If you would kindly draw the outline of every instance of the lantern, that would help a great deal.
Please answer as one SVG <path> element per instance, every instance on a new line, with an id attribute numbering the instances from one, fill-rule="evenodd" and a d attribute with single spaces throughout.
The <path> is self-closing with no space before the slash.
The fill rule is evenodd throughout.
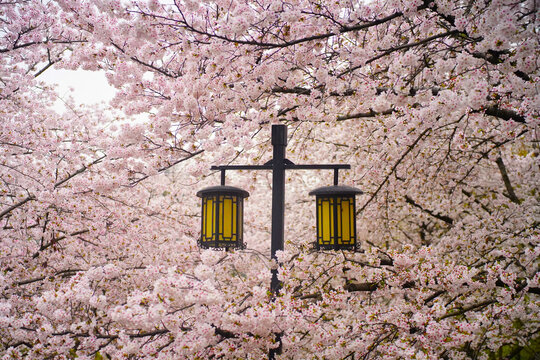
<path id="1" fill-rule="evenodd" d="M 205 188 L 197 192 L 197 196 L 202 198 L 202 209 L 201 236 L 199 240 L 199 246 L 203 248 L 225 249 L 236 248 L 244 248 L 243 235 L 243 199 L 250 195 L 247 191 L 235 187 L 222 185 Z"/>
<path id="2" fill-rule="evenodd" d="M 316 249 L 351 250 L 356 250 L 357 246 L 356 229 L 355 194 L 362 194 L 361 190 L 352 187 L 335 185 L 333 186 L 321 187 L 310 192 L 309 195 L 316 195 L 316 201 L 317 240 L 316 245 Z"/>

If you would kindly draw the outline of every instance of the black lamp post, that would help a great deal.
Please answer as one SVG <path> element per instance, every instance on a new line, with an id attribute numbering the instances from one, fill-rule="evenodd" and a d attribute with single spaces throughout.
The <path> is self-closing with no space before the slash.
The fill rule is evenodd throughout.
<path id="1" fill-rule="evenodd" d="M 225 170 L 271 170 L 273 178 L 272 197 L 271 258 L 277 262 L 276 252 L 284 249 L 284 216 L 285 194 L 285 170 L 312 170 L 327 169 L 334 170 L 334 186 L 326 187 L 313 190 L 310 195 L 316 195 L 317 209 L 317 249 L 334 249 L 355 250 L 357 246 L 355 218 L 355 195 L 363 192 L 358 189 L 346 186 L 338 186 L 338 169 L 350 169 L 350 164 L 324 164 L 298 165 L 285 158 L 285 151 L 287 144 L 287 125 L 272 125 L 272 133 L 273 159 L 263 165 L 226 165 L 212 166 L 210 170 L 221 170 L 221 186 L 217 186 L 206 188 L 198 192 L 197 196 L 202 197 L 202 218 L 200 246 L 206 248 L 243 248 L 244 244 L 242 239 L 243 199 L 249 196 L 249 192 L 233 187 L 225 186 Z M 271 291 L 273 295 L 277 296 L 281 287 L 277 277 L 278 273 L 277 268 L 272 268 Z M 277 349 L 270 349 L 269 359 L 274 359 Z"/>

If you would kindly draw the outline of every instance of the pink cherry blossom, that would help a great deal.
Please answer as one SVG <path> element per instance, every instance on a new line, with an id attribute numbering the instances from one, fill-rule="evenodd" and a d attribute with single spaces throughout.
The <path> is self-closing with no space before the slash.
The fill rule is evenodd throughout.
<path id="1" fill-rule="evenodd" d="M 262 359 L 274 348 L 278 359 L 446 359 L 492 358 L 510 346 L 525 353 L 538 338 L 540 278 L 538 127 L 540 122 L 538 85 L 540 58 L 536 2 L 503 1 L 332 1 L 292 0 L 141 1 L 17 0 L 0 5 L 0 166 L 0 356 L 4 359 L 131 358 L 188 359 Z M 349 163 L 352 169 L 340 172 L 340 183 L 359 187 L 366 193 L 356 199 L 359 252 L 315 251 L 315 207 L 308 191 L 333 183 L 329 171 L 291 171 L 287 173 L 285 248 L 276 261 L 270 261 L 271 174 L 266 171 L 227 171 L 227 183 L 250 191 L 243 214 L 246 249 L 225 252 L 199 249 L 200 201 L 195 192 L 220 180 L 209 166 L 224 164 L 263 164 L 271 159 L 270 124 L 288 125 L 287 159 L 298 164 Z M 117 92 L 108 104 L 86 107 L 39 78 L 51 68 L 102 71 Z M 280 296 L 269 294 L 270 268 L 279 268 Z M 56 111 L 56 101 L 62 101 L 67 111 Z"/>

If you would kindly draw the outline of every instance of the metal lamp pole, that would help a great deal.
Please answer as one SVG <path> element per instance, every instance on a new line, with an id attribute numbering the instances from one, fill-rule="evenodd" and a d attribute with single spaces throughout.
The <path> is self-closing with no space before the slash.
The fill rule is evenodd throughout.
<path id="1" fill-rule="evenodd" d="M 210 170 L 217 170 L 221 171 L 221 185 L 225 185 L 225 170 L 272 170 L 272 214 L 271 237 L 271 259 L 278 263 L 276 252 L 284 249 L 284 221 L 285 199 L 285 170 L 312 170 L 327 169 L 334 170 L 334 185 L 338 185 L 338 169 L 350 169 L 350 164 L 325 164 L 297 165 L 286 159 L 285 155 L 287 143 L 287 126 L 281 124 L 272 126 L 271 140 L 273 148 L 273 159 L 263 165 L 226 165 L 212 166 Z M 270 288 L 273 298 L 277 296 L 281 287 L 278 277 L 278 271 L 277 267 L 273 267 L 271 271 L 272 275 Z M 279 353 L 280 348 L 269 350 L 269 360 L 275 359 L 275 355 Z M 280 336 L 278 333 L 276 341 L 280 342 Z"/>
<path id="2" fill-rule="evenodd" d="M 284 249 L 284 217 L 285 195 L 285 151 L 287 143 L 287 127 L 284 125 L 272 125 L 272 144 L 273 148 L 272 171 L 272 210 L 271 233 L 271 259 L 277 261 L 276 252 Z M 271 287 L 271 291 L 274 296 L 278 295 L 280 288 L 280 284 L 278 280 L 278 268 L 273 266 L 272 270 Z"/>

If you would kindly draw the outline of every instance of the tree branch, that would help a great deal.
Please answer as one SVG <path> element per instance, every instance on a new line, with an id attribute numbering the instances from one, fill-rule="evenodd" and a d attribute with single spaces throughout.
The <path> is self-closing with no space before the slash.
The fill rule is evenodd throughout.
<path id="1" fill-rule="evenodd" d="M 505 61 L 499 57 L 504 54 L 507 55 L 511 53 L 508 51 L 500 51 L 488 50 L 486 54 L 478 52 L 474 52 L 471 54 L 473 57 L 482 59 L 487 61 L 490 63 L 495 65 L 503 63 Z M 520 78 L 525 81 L 532 81 L 529 75 L 520 70 L 518 70 L 513 73 Z"/>
<path id="2" fill-rule="evenodd" d="M 53 333 L 52 336 L 62 336 L 69 335 L 74 338 L 79 337 L 95 337 L 99 339 L 117 339 L 120 335 L 97 334 L 81 333 L 74 333 L 70 331 L 65 331 L 63 332 Z M 128 337 L 133 338 L 137 338 L 150 337 L 158 335 L 166 334 L 170 332 L 168 329 L 161 329 L 153 331 L 135 333 L 133 334 L 127 334 Z"/>
<path id="3" fill-rule="evenodd" d="M 227 42 L 245 45 L 249 45 L 267 49 L 278 48 L 284 48 L 295 45 L 316 40 L 321 40 L 329 38 L 336 35 L 365 29 L 385 23 L 403 15 L 403 12 L 397 12 L 381 19 L 380 19 L 366 23 L 359 24 L 354 26 L 341 26 L 337 32 L 329 32 L 322 34 L 310 36 L 280 43 L 264 42 L 253 40 L 249 40 L 233 39 L 226 36 L 197 29 L 188 23 L 186 19 L 181 22 L 186 29 L 197 34 L 219 39 Z M 423 9 L 427 6 L 422 6 L 417 9 Z"/>
<path id="4" fill-rule="evenodd" d="M 500 118 L 508 121 L 509 120 L 513 120 L 520 123 L 525 123 L 525 117 L 511 110 L 507 109 L 501 109 L 496 106 L 490 106 L 485 109 L 485 114 L 488 115 Z"/>
<path id="5" fill-rule="evenodd" d="M 74 174 L 69 174 L 67 177 L 60 181 L 56 183 L 54 187 L 57 188 L 71 179 L 77 175 L 82 173 L 88 169 L 88 167 L 89 167 L 98 163 L 106 157 L 106 155 L 103 155 L 103 156 L 97 159 L 91 163 L 87 165 L 85 165 L 81 168 L 73 173 Z"/>
<path id="6" fill-rule="evenodd" d="M 507 173 L 506 168 L 503 161 L 501 157 L 497 157 L 499 158 L 495 159 L 499 169 L 508 194 L 507 197 L 513 202 L 519 205 L 521 203 L 519 199 L 515 193 Z"/>
<path id="7" fill-rule="evenodd" d="M 141 65 L 149 68 L 167 77 L 174 79 L 178 78 L 178 75 L 174 74 L 174 75 L 166 71 L 151 64 L 144 62 L 136 57 L 134 56 L 130 56 L 130 59 L 137 63 Z M 113 42 L 110 43 L 123 54 L 126 54 L 124 48 L 123 50 L 120 46 Z"/>
<path id="8" fill-rule="evenodd" d="M 391 54 L 396 51 L 407 49 L 421 45 L 425 44 L 433 40 L 458 34 L 460 32 L 457 30 L 453 30 L 443 33 L 434 35 L 419 41 L 412 43 L 405 44 L 391 48 L 386 50 L 380 54 L 368 60 L 363 64 L 352 67 L 344 71 L 336 76 L 339 78 L 364 66 L 381 58 Z"/>
<path id="9" fill-rule="evenodd" d="M 344 287 L 345 290 L 351 292 L 362 291 L 366 292 L 370 292 L 374 291 L 378 289 L 378 284 L 376 283 L 364 283 L 348 282 Z"/>
<path id="10" fill-rule="evenodd" d="M 446 290 L 437 290 L 439 291 L 435 291 L 434 293 L 424 300 L 424 304 L 428 304 L 428 303 L 446 292 Z"/>
<path id="11" fill-rule="evenodd" d="M 493 213 L 492 212 L 489 208 L 480 201 L 474 197 L 473 198 L 473 193 L 470 192 L 463 189 L 462 188 L 462 193 L 467 196 L 473 199 L 474 202 L 482 207 L 482 209 L 488 213 L 489 214 Z"/>
<path id="12" fill-rule="evenodd" d="M 346 115 L 339 116 L 337 117 L 337 121 L 342 121 L 351 119 L 364 118 L 370 118 L 383 115 L 388 115 L 392 114 L 395 110 L 394 109 L 390 109 L 379 112 L 376 112 L 370 109 L 370 111 L 368 112 L 361 113 L 357 113 Z"/>
<path id="13" fill-rule="evenodd" d="M 404 159 L 408 154 L 418 143 L 432 128 L 426 128 L 407 149 L 400 158 L 396 162 L 393 166 L 391 170 L 375 191 L 370 198 L 357 212 L 357 214 L 362 212 L 371 202 L 376 197 L 378 193 L 386 183 L 392 174 L 393 174 L 397 167 Z"/>
<path id="14" fill-rule="evenodd" d="M 297 86 L 292 88 L 288 88 L 280 86 L 276 86 L 271 89 L 271 93 L 295 94 L 302 95 L 310 95 L 313 89 Z M 356 94 L 356 91 L 352 89 L 348 89 L 342 92 L 332 91 L 328 94 L 331 96 L 351 96 Z M 314 90 L 319 90 L 324 91 L 324 85 L 320 85 L 316 87 L 315 86 Z M 381 89 L 376 89 L 378 93 Z M 319 98 L 321 97 L 317 97 L 317 99 Z"/>
<path id="15" fill-rule="evenodd" d="M 0 53 L 6 53 L 15 50 L 28 47 L 35 45 L 41 45 L 49 43 L 60 44 L 65 44 L 84 43 L 88 42 L 85 40 L 49 40 L 45 41 L 33 41 L 26 43 L 21 44 L 19 45 L 15 44 L 13 47 L 9 48 L 2 48 L 0 49 Z"/>
<path id="16" fill-rule="evenodd" d="M 237 338 L 238 336 L 238 335 L 230 331 L 219 328 L 215 326 L 213 326 L 214 328 L 215 334 L 227 339 L 233 338 Z"/>
<path id="17" fill-rule="evenodd" d="M 449 317 L 459 316 L 464 314 L 467 312 L 481 308 L 488 306 L 496 302 L 495 300 L 487 300 L 480 303 L 468 306 L 457 311 L 446 314 L 438 318 L 438 320 L 442 320 L 445 319 Z"/>
<path id="18" fill-rule="evenodd" d="M 407 195 L 405 195 L 405 198 L 406 202 L 410 204 L 424 212 L 450 225 L 454 224 L 453 223 L 453 219 L 448 216 L 435 213 L 431 210 L 423 208 L 423 207 L 418 204 L 411 198 Z"/>
<path id="19" fill-rule="evenodd" d="M 4 210 L 0 213 L 0 219 L 11 212 L 12 211 L 28 202 L 37 199 L 33 196 L 31 195 L 29 196 L 18 203 L 15 204 Z"/>
<path id="20" fill-rule="evenodd" d="M 53 238 L 50 242 L 46 244 L 41 246 L 38 251 L 33 254 L 32 258 L 37 258 L 41 252 L 54 245 L 60 241 L 66 238 L 67 238 L 68 235 L 66 235 L 64 235 L 57 238 Z M 69 234 L 70 237 L 71 236 L 75 236 L 83 234 L 88 232 L 90 231 L 86 229 L 84 230 L 76 231 L 76 232 Z"/>
<path id="21" fill-rule="evenodd" d="M 15 283 L 16 285 L 20 286 L 25 285 L 44 280 L 44 279 L 53 277 L 60 276 L 66 277 L 74 274 L 80 271 L 83 271 L 83 269 L 68 269 L 66 270 L 58 271 L 58 272 L 52 275 L 44 276 L 39 277 L 30 279 L 22 280 Z"/>
<path id="22" fill-rule="evenodd" d="M 158 168 L 158 173 L 160 173 L 176 165 L 204 152 L 204 150 L 200 150 L 194 153 L 189 153 L 190 155 L 184 158 L 178 160 L 166 166 L 159 169 Z M 145 176 L 133 181 L 129 184 L 130 187 L 134 186 L 140 182 L 151 176 L 149 175 L 145 175 Z"/>

